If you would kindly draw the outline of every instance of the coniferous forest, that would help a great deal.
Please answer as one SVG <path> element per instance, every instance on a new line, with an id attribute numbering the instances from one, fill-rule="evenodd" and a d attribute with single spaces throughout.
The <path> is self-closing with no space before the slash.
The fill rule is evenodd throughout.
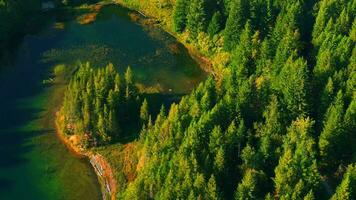
<path id="1" fill-rule="evenodd" d="M 141 1 L 116 1 L 135 9 L 144 11 L 155 18 L 185 44 L 199 51 L 202 56 L 210 61 L 208 78 L 178 101 L 155 111 L 151 107 L 160 107 L 159 103 L 151 101 L 136 87 L 135 74 L 128 67 L 125 74 L 119 74 L 112 64 L 102 68 L 94 68 L 87 64 L 81 65 L 71 78 L 66 90 L 60 113 L 57 117 L 62 131 L 67 135 L 80 135 L 80 146 L 90 149 L 102 148 L 117 143 L 136 146 L 127 161 L 133 166 L 128 179 L 125 170 L 116 172 L 118 184 L 117 199 L 202 199 L 206 200 L 227 199 L 243 200 L 248 199 L 315 200 L 320 199 L 351 200 L 356 198 L 356 19 L 356 0 L 167 0 L 140 2 Z M 130 133 L 127 124 L 134 121 L 140 133 Z M 131 134 L 136 135 L 131 141 L 122 140 Z"/>
<path id="2" fill-rule="evenodd" d="M 76 73 L 70 80 L 63 102 L 63 106 L 61 110 L 58 114 L 58 123 L 66 135 L 80 135 L 82 138 L 80 145 L 86 147 L 93 146 L 97 146 L 101 144 L 105 144 L 120 136 L 122 132 L 119 125 L 127 123 L 130 121 L 135 121 L 139 119 L 139 109 L 137 105 L 137 100 L 135 87 L 133 82 L 132 71 L 128 66 L 123 81 L 118 73 L 111 63 L 104 68 L 100 68 L 96 70 L 92 69 L 88 63 L 80 66 Z"/>

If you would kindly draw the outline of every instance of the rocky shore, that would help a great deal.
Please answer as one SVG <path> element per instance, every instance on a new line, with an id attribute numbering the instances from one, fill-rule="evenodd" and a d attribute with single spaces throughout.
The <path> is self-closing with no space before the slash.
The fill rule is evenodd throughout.
<path id="1" fill-rule="evenodd" d="M 108 161 L 101 155 L 92 151 L 93 150 L 82 148 L 73 143 L 73 141 L 60 130 L 56 121 L 56 132 L 58 137 L 67 148 L 74 154 L 79 157 L 88 158 L 91 164 L 94 169 L 101 187 L 102 194 L 103 200 L 116 200 L 116 180 L 112 169 Z M 61 118 L 56 118 L 59 119 Z"/>

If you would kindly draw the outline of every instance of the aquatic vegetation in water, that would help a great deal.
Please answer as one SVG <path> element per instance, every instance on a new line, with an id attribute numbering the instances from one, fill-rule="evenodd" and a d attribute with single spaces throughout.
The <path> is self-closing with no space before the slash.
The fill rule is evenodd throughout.
<path id="1" fill-rule="evenodd" d="M 67 63 L 69 61 L 75 61 L 73 60 L 82 61 L 94 61 L 92 62 L 98 61 L 96 62 L 102 61 L 108 59 L 108 56 L 112 54 L 112 49 L 104 45 L 85 45 L 81 46 L 75 46 L 68 49 L 51 49 L 47 51 L 42 54 L 42 62 L 46 63 L 51 62 Z M 76 60 L 79 59 L 81 60 Z"/>
<path id="2" fill-rule="evenodd" d="M 102 5 L 101 4 L 97 4 L 95 5 L 91 5 L 87 7 L 90 9 L 90 13 L 87 13 L 78 17 L 77 19 L 78 23 L 80 23 L 82 25 L 88 24 L 93 22 L 97 19 L 96 18 L 102 7 Z"/>
<path id="3" fill-rule="evenodd" d="M 95 21 L 96 18 L 98 13 L 89 13 L 78 17 L 77 19 L 78 23 L 82 24 L 83 25 L 88 24 L 94 21 Z"/>
<path id="4" fill-rule="evenodd" d="M 63 30 L 65 28 L 65 24 L 62 22 L 59 22 L 55 23 L 53 27 L 56 29 Z"/>
<path id="5" fill-rule="evenodd" d="M 139 92 L 139 93 L 143 93 L 150 94 L 160 93 L 164 91 L 164 88 L 158 83 L 155 85 L 151 86 L 147 86 L 143 84 L 139 83 L 136 83 L 135 85 L 137 88 Z"/>

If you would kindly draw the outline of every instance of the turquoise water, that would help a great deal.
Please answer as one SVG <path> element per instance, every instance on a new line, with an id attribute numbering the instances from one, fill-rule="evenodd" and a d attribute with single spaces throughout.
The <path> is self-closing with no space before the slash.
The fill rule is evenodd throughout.
<path id="1" fill-rule="evenodd" d="M 65 18 L 53 16 L 48 17 L 50 24 L 37 34 L 25 36 L 15 56 L 13 65 L 1 71 L 0 76 L 0 194 L 0 200 L 17 199 L 100 199 L 100 188 L 95 175 L 87 160 L 73 155 L 59 142 L 55 135 L 54 126 L 54 113 L 61 101 L 62 91 L 60 85 L 43 85 L 42 81 L 52 76 L 53 67 L 58 64 L 65 64 L 70 67 L 82 62 L 89 62 L 99 67 L 111 62 L 122 72 L 130 65 L 136 77 L 137 81 L 146 87 L 152 87 L 161 93 L 185 94 L 206 77 L 194 60 L 188 55 L 187 50 L 170 36 L 158 28 L 145 26 L 130 20 L 129 11 L 118 6 L 106 6 L 98 15 L 96 21 L 86 25 L 79 24 L 75 14 Z"/>

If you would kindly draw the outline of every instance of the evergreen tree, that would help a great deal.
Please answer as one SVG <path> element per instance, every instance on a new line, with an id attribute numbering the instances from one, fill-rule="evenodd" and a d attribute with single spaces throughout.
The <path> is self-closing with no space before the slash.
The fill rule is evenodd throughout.
<path id="1" fill-rule="evenodd" d="M 224 46 L 226 50 L 233 50 L 236 46 L 237 45 L 239 40 L 239 36 L 244 27 L 245 23 L 249 16 L 249 1 L 247 0 L 232 0 L 229 13 L 224 32 Z"/>
<path id="2" fill-rule="evenodd" d="M 315 200 L 315 197 L 313 191 L 311 190 L 304 198 L 303 200 Z"/>
<path id="3" fill-rule="evenodd" d="M 211 37 L 215 35 L 220 32 L 222 28 L 221 29 L 222 23 L 222 16 L 218 10 L 217 12 L 215 12 L 209 24 L 208 28 L 208 32 Z"/>
<path id="4" fill-rule="evenodd" d="M 149 117 L 148 104 L 146 99 L 145 98 L 141 106 L 140 111 L 140 117 L 142 121 L 143 124 L 146 124 L 148 121 Z"/>
<path id="5" fill-rule="evenodd" d="M 207 22 L 206 4 L 204 0 L 192 0 L 190 3 L 190 7 L 189 12 L 187 16 L 187 28 L 189 29 L 190 33 L 190 37 L 194 39 L 197 38 L 197 37 L 200 32 L 204 32 L 206 30 Z"/>
<path id="6" fill-rule="evenodd" d="M 216 200 L 220 199 L 219 196 L 216 183 L 214 175 L 212 175 L 209 179 L 207 186 L 207 199 L 212 200 Z"/>
<path id="7" fill-rule="evenodd" d="M 285 139 L 283 147 L 283 154 L 280 158 L 279 163 L 275 170 L 275 182 L 276 194 L 281 198 L 302 197 L 306 196 L 311 189 L 317 189 L 320 181 L 320 174 L 319 174 L 316 162 L 315 142 L 311 136 L 312 128 L 314 122 L 307 118 L 299 118 L 295 121 L 293 121 L 291 126 L 289 127 L 287 136 Z"/>
<path id="8" fill-rule="evenodd" d="M 248 169 L 244 175 L 241 183 L 239 183 L 237 189 L 235 193 L 235 200 L 249 200 L 258 199 L 262 197 L 261 191 L 262 187 L 260 187 L 264 184 L 265 178 L 264 172 L 260 172 L 253 169 Z"/>
<path id="9" fill-rule="evenodd" d="M 279 87 L 283 95 L 283 101 L 287 108 L 290 112 L 289 115 L 289 119 L 294 119 L 300 115 L 304 115 L 308 113 L 309 105 L 307 97 L 309 91 L 308 70 L 306 62 L 302 59 L 298 59 L 294 61 L 290 57 L 282 69 L 279 75 L 279 82 L 280 86 Z"/>
<path id="10" fill-rule="evenodd" d="M 259 137 L 260 137 L 259 152 L 263 158 L 264 168 L 266 173 L 272 174 L 274 168 L 277 164 L 280 153 L 280 149 L 283 142 L 282 137 L 283 139 L 283 131 L 284 129 L 282 124 L 282 120 L 280 114 L 278 101 L 276 96 L 272 96 L 271 101 L 266 110 L 263 114 L 265 121 L 263 124 L 258 125 L 256 131 Z"/>
<path id="11" fill-rule="evenodd" d="M 344 175 L 342 180 L 340 184 L 337 188 L 335 193 L 332 197 L 331 200 L 351 200 L 355 198 L 356 196 L 356 164 L 353 164 L 349 165 L 345 174 Z"/>
<path id="12" fill-rule="evenodd" d="M 177 0 L 175 4 L 175 6 L 173 14 L 173 20 L 174 30 L 179 33 L 183 32 L 186 26 L 187 16 L 187 4 L 190 2 L 186 0 Z"/>
<path id="13" fill-rule="evenodd" d="M 128 99 L 133 95 L 133 78 L 132 71 L 130 67 L 131 66 L 129 66 L 126 71 L 125 74 L 125 83 L 126 85 L 125 98 Z"/>
<path id="14" fill-rule="evenodd" d="M 339 91 L 335 100 L 333 104 L 329 107 L 325 117 L 324 126 L 319 139 L 319 144 L 320 154 L 323 159 L 323 161 L 335 167 L 336 165 L 340 163 L 340 160 L 349 147 L 345 143 L 347 139 L 344 129 L 343 122 L 344 110 L 343 95 L 341 91 Z"/>
<path id="15" fill-rule="evenodd" d="M 343 167 L 355 161 L 356 100 L 355 95 L 355 27 L 354 2 L 349 0 L 324 0 L 316 1 L 294 0 L 290 1 L 276 0 L 191 0 L 187 1 L 177 0 L 170 3 L 165 7 L 157 7 L 158 3 L 142 3 L 141 8 L 164 17 L 171 15 L 172 21 L 166 18 L 162 20 L 180 34 L 185 31 L 191 35 L 182 34 L 182 39 L 199 49 L 208 49 L 204 54 L 212 60 L 212 75 L 189 94 L 182 97 L 179 103 L 170 105 L 166 111 L 163 106 L 153 122 L 149 114 L 147 101 L 143 100 L 141 107 L 135 101 L 136 94 L 131 69 L 128 68 L 122 81 L 112 65 L 96 70 L 83 66 L 74 74 L 66 92 L 61 113 L 64 117 L 62 127 L 68 135 L 76 134 L 85 137 L 89 147 L 114 142 L 127 132 L 124 123 L 140 121 L 145 124 L 138 139 L 129 145 L 135 152 L 125 152 L 131 148 L 124 148 L 125 156 L 124 169 L 118 173 L 121 178 L 119 199 L 306 199 L 324 199 L 320 170 L 324 179 L 336 181 L 334 176 L 342 171 Z M 349 168 L 332 199 L 354 199 L 354 178 Z M 309 25 L 314 22 L 310 15 L 315 13 L 316 22 L 312 31 Z M 127 170 L 134 172 L 127 175 Z"/>

